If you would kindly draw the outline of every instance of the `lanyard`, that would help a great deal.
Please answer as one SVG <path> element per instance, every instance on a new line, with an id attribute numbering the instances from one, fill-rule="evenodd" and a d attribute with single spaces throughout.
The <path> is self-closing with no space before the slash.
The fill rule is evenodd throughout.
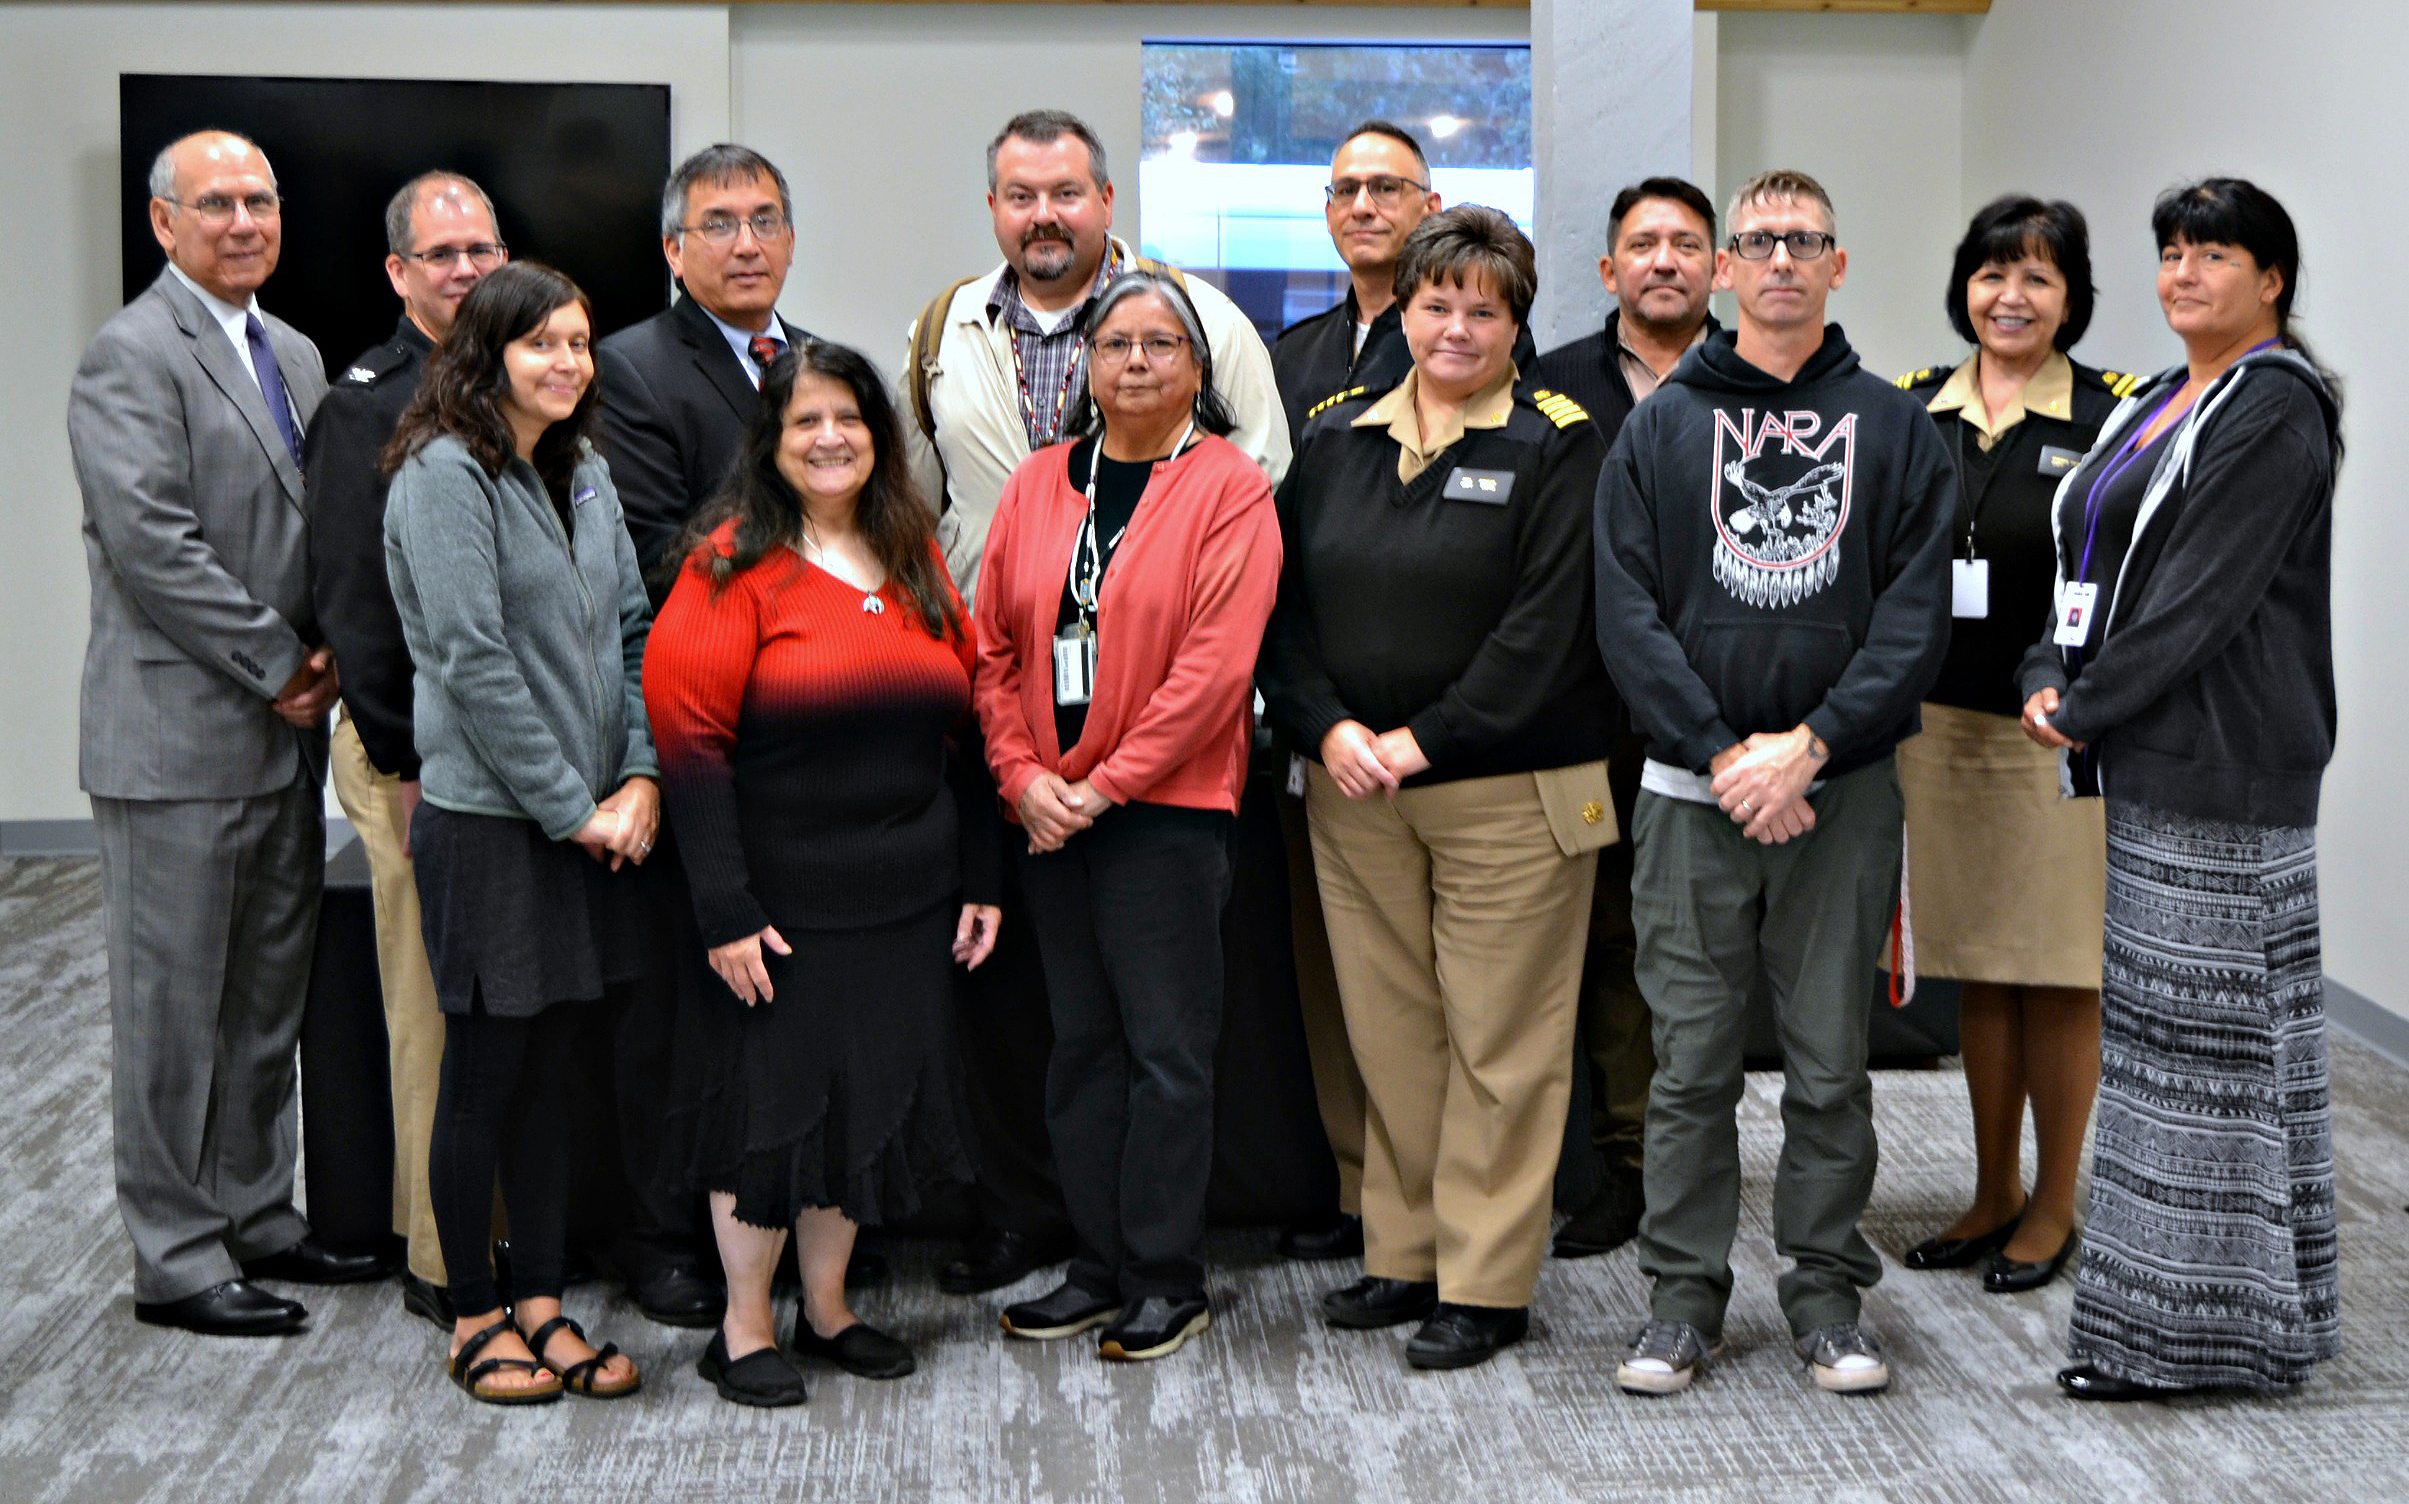
<path id="1" fill-rule="evenodd" d="M 1039 427 L 1035 398 L 1028 377 L 1022 349 L 1023 332 L 1016 324 L 1009 331 L 1017 385 L 1025 424 L 1030 429 L 1033 447 L 1042 447 L 1059 439 L 1070 392 L 1083 374 L 1087 344 L 1083 336 L 1074 336 L 1076 342 L 1060 388 L 1055 396 L 1050 418 L 1043 427 Z"/>
<path id="2" fill-rule="evenodd" d="M 1075 547 L 1075 562 L 1071 588 L 1074 605 L 1078 608 L 1082 624 L 1093 629 L 1102 573 L 1127 530 L 1127 523 L 1100 547 L 1096 527 L 1097 481 L 1102 459 L 1103 437 L 1097 437 L 1085 490 L 1087 509 Z M 1175 459 L 1187 446 L 1196 426 L 1192 416 L 1170 454 Z"/>
<path id="3" fill-rule="evenodd" d="M 1976 531 L 1980 517 L 1990 493 L 2007 461 L 2007 455 L 1995 454 L 1980 491 L 1970 491 L 1966 477 L 1965 431 L 1970 425 L 1960 414 L 1954 426 L 1955 453 L 1961 496 L 1967 500 L 1968 512 L 1964 537 L 1964 556 L 1968 561 L 1976 558 Z M 1994 441 L 1994 450 L 2010 441 L 2004 434 Z"/>
<path id="4" fill-rule="evenodd" d="M 2183 391 L 2180 383 L 2134 432 L 2131 438 L 2094 481 L 2087 495 L 2085 507 L 2085 542 L 2077 577 L 2077 582 L 2090 582 L 2090 565 L 2101 515 L 2103 493 L 2139 456 L 2146 447 L 2143 438 Z M 2260 342 L 2244 352 L 2242 359 L 2282 342 L 2279 337 Z"/>

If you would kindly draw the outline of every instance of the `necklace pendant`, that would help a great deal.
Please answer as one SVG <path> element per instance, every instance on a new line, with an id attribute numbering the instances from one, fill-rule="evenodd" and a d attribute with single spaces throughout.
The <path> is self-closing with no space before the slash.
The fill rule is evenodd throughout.
<path id="1" fill-rule="evenodd" d="M 885 612 L 885 605 L 882 599 L 874 594 L 863 597 L 861 609 L 865 614 L 880 615 Z"/>

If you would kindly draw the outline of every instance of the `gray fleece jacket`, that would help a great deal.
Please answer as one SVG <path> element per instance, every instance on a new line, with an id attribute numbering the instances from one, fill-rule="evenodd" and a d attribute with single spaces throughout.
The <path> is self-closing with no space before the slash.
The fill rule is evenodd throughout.
<path id="1" fill-rule="evenodd" d="M 452 811 L 532 819 L 555 841 L 574 836 L 608 795 L 630 776 L 659 776 L 641 692 L 641 664 L 650 625 L 649 606 L 618 500 L 603 460 L 588 448 L 577 465 L 572 486 L 574 535 L 567 536 L 533 466 L 514 457 L 498 477 L 486 474 L 459 438 L 446 436 L 424 445 L 393 477 L 384 522 L 387 569 L 414 668 L 414 731 L 425 801 Z"/>

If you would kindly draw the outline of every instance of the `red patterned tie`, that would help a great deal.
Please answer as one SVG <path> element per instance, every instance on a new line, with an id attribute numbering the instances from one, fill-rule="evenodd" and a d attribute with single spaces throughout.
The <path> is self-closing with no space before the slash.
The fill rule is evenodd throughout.
<path id="1" fill-rule="evenodd" d="M 766 335 L 756 335 L 749 340 L 749 351 L 753 359 L 764 374 L 779 356 L 782 347 L 778 341 Z"/>

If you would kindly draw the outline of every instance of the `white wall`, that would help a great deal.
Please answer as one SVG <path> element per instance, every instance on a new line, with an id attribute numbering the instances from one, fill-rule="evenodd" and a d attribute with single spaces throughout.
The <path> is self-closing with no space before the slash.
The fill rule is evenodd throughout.
<path id="1" fill-rule="evenodd" d="M 2306 263 L 2297 310 L 2303 334 L 2348 383 L 2345 429 L 2350 446 L 2337 501 L 2334 580 L 2335 645 L 2343 734 L 2325 786 L 2320 850 L 2327 970 L 2351 990 L 2409 1017 L 2397 943 L 2409 897 L 2409 799 L 2400 750 L 2409 737 L 2409 704 L 2395 652 L 2409 632 L 2401 565 L 2383 541 L 2409 455 L 2399 416 L 2409 406 L 2398 248 L 2409 238 L 2409 204 L 2396 189 L 2396 146 L 2409 136 L 2409 93 L 2402 90 L 2397 60 L 2409 52 L 2409 21 L 2400 9 L 2341 0 L 2295 0 L 2273 12 L 2255 0 L 2011 0 L 1974 25 L 1965 72 L 1964 193 L 1968 210 L 1996 193 L 2018 188 L 2073 199 L 2090 219 L 2101 307 L 2081 353 L 2094 364 L 2151 370 L 2182 358 L 2155 305 L 2148 209 L 2160 189 L 2211 173 L 2248 176 L 2282 200 L 2298 224 Z"/>

